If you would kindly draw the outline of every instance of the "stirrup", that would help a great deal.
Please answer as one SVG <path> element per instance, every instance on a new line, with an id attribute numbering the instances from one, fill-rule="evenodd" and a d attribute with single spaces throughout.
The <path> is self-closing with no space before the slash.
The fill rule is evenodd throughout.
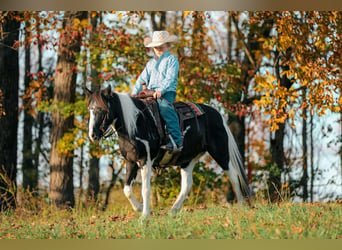
<path id="1" fill-rule="evenodd" d="M 175 153 L 180 152 L 183 148 L 183 146 L 178 146 L 175 144 L 171 142 L 173 141 L 169 141 L 166 145 L 161 145 L 163 146 L 159 147 L 170 152 Z"/>

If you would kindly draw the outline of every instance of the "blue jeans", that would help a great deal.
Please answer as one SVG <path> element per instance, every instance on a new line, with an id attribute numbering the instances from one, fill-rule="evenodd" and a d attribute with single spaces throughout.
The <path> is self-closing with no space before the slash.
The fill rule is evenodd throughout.
<path id="1" fill-rule="evenodd" d="M 182 145 L 182 136 L 179 125 L 179 119 L 177 114 L 172 104 L 173 104 L 176 96 L 176 92 L 175 92 L 170 91 L 163 94 L 162 97 L 157 99 L 158 104 L 160 112 L 161 115 L 166 124 L 166 129 L 170 132 L 172 137 L 177 145 L 180 146 Z"/>

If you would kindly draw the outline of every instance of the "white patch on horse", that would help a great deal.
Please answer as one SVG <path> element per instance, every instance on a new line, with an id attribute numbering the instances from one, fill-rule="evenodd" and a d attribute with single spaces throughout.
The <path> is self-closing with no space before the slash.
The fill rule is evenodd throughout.
<path id="1" fill-rule="evenodd" d="M 151 181 L 152 169 L 153 161 L 151 159 L 150 149 L 149 142 L 140 138 L 137 137 L 136 139 L 144 144 L 146 149 L 147 157 L 145 165 L 141 168 L 142 188 L 143 207 L 142 212 L 142 218 L 146 218 L 149 217 L 150 213 L 149 204 L 150 200 L 151 186 Z"/>
<path id="2" fill-rule="evenodd" d="M 132 138 L 135 133 L 137 128 L 137 124 L 136 123 L 138 115 L 141 111 L 135 106 L 133 101 L 132 100 L 129 95 L 120 93 L 117 93 L 120 101 L 121 106 L 124 111 L 122 112 L 126 129 L 130 138 Z"/>
<path id="3" fill-rule="evenodd" d="M 181 207 L 191 189 L 193 182 L 193 175 L 192 173 L 195 165 L 199 159 L 202 154 L 200 154 L 194 158 L 189 164 L 186 168 L 182 168 L 181 171 L 181 190 L 177 198 L 172 207 L 170 212 L 172 213 L 176 213 Z"/>
<path id="4" fill-rule="evenodd" d="M 95 122 L 95 120 L 94 109 L 90 108 L 89 111 L 90 115 L 89 122 L 89 128 L 88 135 L 91 141 L 94 141 L 94 138 L 92 137 L 93 133 L 93 129 Z"/>
<path id="5" fill-rule="evenodd" d="M 129 201 L 132 206 L 135 212 L 136 211 L 142 211 L 142 204 L 139 203 L 135 198 L 132 191 L 132 184 L 130 185 L 126 185 L 124 186 L 124 190 L 123 190 L 125 195 Z"/>

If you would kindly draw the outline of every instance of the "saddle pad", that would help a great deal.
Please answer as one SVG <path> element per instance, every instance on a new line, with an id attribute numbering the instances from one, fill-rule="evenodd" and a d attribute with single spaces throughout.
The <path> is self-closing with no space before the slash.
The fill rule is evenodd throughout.
<path id="1" fill-rule="evenodd" d="M 188 102 L 178 102 L 174 103 L 175 108 L 179 114 L 181 118 L 185 120 L 186 119 L 194 118 L 194 117 L 203 115 L 204 113 L 204 112 L 200 107 L 200 106 L 194 103 Z"/>

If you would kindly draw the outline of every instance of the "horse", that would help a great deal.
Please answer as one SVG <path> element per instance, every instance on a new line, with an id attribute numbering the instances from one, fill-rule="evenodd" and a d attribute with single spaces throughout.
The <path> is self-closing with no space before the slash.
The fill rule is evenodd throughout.
<path id="1" fill-rule="evenodd" d="M 181 180 L 181 190 L 171 208 L 170 213 L 175 213 L 180 210 L 185 199 L 190 191 L 193 181 L 192 174 L 195 164 L 204 153 L 208 152 L 228 176 L 239 203 L 250 204 L 250 192 L 246 175 L 238 148 L 233 136 L 222 115 L 214 108 L 205 104 L 196 104 L 204 113 L 200 116 L 184 121 L 183 140 L 183 147 L 180 153 L 172 154 L 161 148 L 161 140 L 155 116 L 143 101 L 126 93 L 112 92 L 110 86 L 105 89 L 95 91 L 85 90 L 88 101 L 89 119 L 89 125 L 88 136 L 91 141 L 98 141 L 103 137 L 107 136 L 115 131 L 118 137 L 120 152 L 126 160 L 126 173 L 123 192 L 135 211 L 142 211 L 142 218 L 150 217 L 150 207 L 149 209 L 152 169 L 157 166 L 166 167 L 170 165 L 180 166 Z M 142 204 L 135 199 L 132 190 L 132 184 L 137 175 L 139 169 L 141 171 L 142 187 L 141 191 L 142 197 Z M 171 159 L 163 163 L 161 157 L 166 155 Z"/>

